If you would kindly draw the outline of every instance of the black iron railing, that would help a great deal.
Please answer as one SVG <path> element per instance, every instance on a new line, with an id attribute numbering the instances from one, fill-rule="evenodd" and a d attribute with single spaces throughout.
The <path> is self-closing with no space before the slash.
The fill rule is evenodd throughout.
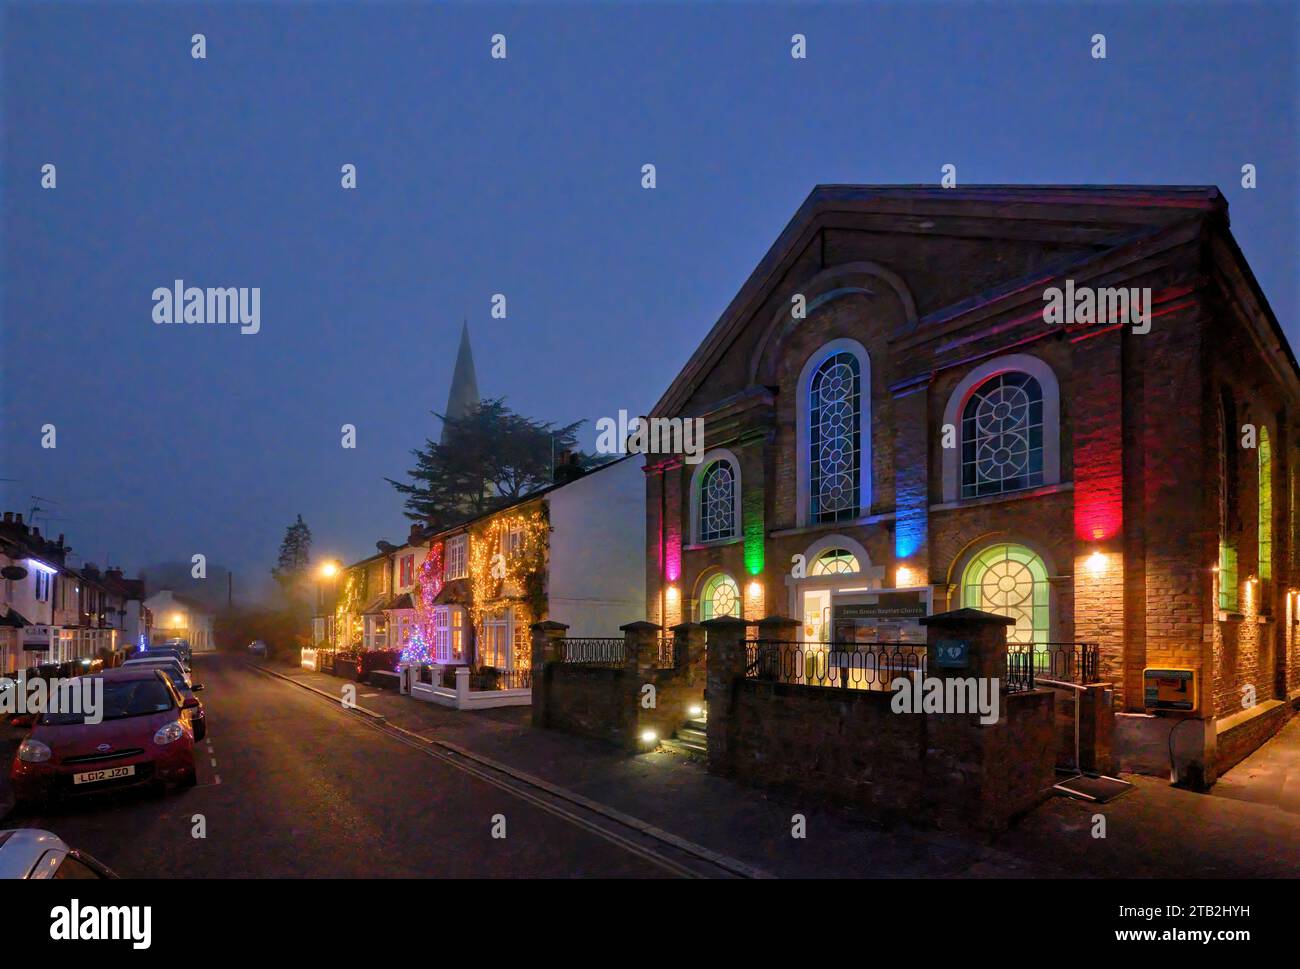
<path id="1" fill-rule="evenodd" d="M 746 651 L 745 677 L 750 679 L 824 687 L 875 690 L 889 690 L 895 678 L 927 673 L 927 646 L 921 643 L 873 642 L 792 643 L 781 641 L 750 640 L 745 643 Z M 1009 644 L 1004 687 L 1009 692 L 1022 692 L 1035 689 L 1038 676 L 1080 683 L 1095 682 L 1098 668 L 1097 644 Z"/>
<path id="2" fill-rule="evenodd" d="M 1019 664 L 1030 663 L 1034 676 L 1082 685 L 1099 682 L 1100 676 L 1099 643 L 1076 643 L 1054 642 L 1030 644 L 1009 643 L 1007 647 L 1009 670 L 1012 656 L 1032 656 L 1032 660 L 1025 659 L 1017 660 Z"/>
<path id="3" fill-rule="evenodd" d="M 563 663 L 602 666 L 622 666 L 625 662 L 625 642 L 623 638 L 586 638 L 584 639 L 564 639 L 563 654 Z"/>
<path id="4" fill-rule="evenodd" d="M 823 687 L 876 690 L 889 690 L 893 679 L 926 670 L 926 646 L 922 644 L 892 643 L 794 643 L 779 641 L 752 640 L 746 643 L 746 678 Z"/>
<path id="5" fill-rule="evenodd" d="M 656 667 L 662 669 L 672 669 L 682 665 L 683 656 L 679 655 L 676 637 L 662 637 L 657 640 L 658 648 Z"/>
<path id="6" fill-rule="evenodd" d="M 469 690 L 478 692 L 514 689 L 530 689 L 532 685 L 532 669 L 512 669 L 508 670 L 486 667 L 478 670 L 471 670 L 469 677 Z"/>
<path id="7" fill-rule="evenodd" d="M 1012 651 L 1009 647 L 1007 656 L 1005 685 L 1007 692 L 1012 693 L 1029 691 L 1035 689 L 1035 661 L 1033 653 L 1026 651 Z"/>

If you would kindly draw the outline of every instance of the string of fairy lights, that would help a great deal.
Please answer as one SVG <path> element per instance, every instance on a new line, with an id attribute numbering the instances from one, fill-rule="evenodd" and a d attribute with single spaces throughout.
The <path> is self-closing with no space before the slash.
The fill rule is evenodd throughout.
<path id="1" fill-rule="evenodd" d="M 501 514 L 470 530 L 467 557 L 469 602 L 465 605 L 472 626 L 480 627 L 485 620 L 500 616 L 507 608 L 523 606 L 527 614 L 518 621 L 528 622 L 541 617 L 544 610 L 543 581 L 550 527 L 546 506 Z M 410 624 L 406 643 L 401 646 L 401 662 L 418 666 L 436 662 L 436 601 L 446 585 L 444 542 L 432 542 L 416 573 L 415 621 Z M 358 612 L 365 582 L 363 574 L 353 569 L 346 578 L 334 613 L 340 650 L 360 647 L 363 637 L 363 618 Z"/>

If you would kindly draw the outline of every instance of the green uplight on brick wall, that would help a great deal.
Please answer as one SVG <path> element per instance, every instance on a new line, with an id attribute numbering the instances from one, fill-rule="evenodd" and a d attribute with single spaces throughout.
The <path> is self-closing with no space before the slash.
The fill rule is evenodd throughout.
<path id="1" fill-rule="evenodd" d="M 764 530 L 761 516 L 749 520 L 744 529 L 744 563 L 746 571 L 753 576 L 761 575 L 764 568 Z"/>

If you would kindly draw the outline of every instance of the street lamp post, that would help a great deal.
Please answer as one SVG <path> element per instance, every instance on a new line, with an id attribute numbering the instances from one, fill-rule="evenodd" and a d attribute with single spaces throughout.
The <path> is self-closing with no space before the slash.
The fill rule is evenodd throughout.
<path id="1" fill-rule="evenodd" d="M 319 567 L 318 576 L 321 583 L 318 587 L 318 606 L 323 612 L 325 594 L 324 583 L 335 581 L 340 570 L 337 562 L 328 559 Z M 332 614 L 327 617 L 329 629 L 329 640 L 332 651 L 337 652 L 337 636 L 336 617 Z"/>

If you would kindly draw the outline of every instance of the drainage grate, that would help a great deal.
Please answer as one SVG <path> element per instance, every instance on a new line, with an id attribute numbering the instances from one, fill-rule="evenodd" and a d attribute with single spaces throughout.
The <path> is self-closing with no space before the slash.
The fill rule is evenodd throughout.
<path id="1" fill-rule="evenodd" d="M 1091 776 L 1079 774 L 1061 781 L 1054 785 L 1054 789 L 1069 796 L 1097 803 L 1106 803 L 1124 794 L 1134 786 L 1130 783 L 1108 776 Z"/>

